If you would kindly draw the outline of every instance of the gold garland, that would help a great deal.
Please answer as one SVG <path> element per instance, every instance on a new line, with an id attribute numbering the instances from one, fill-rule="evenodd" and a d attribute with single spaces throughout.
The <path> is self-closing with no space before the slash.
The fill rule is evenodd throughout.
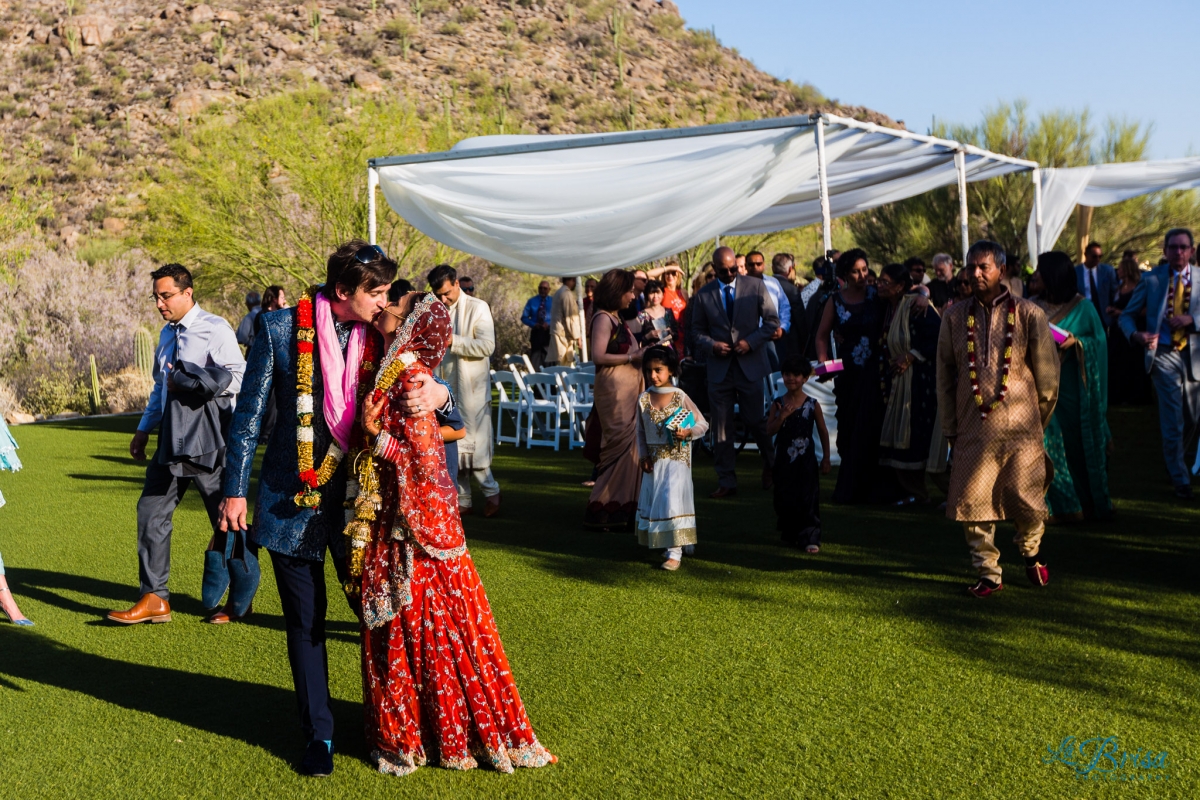
<path id="1" fill-rule="evenodd" d="M 371 538 L 371 523 L 376 520 L 376 514 L 382 507 L 379 481 L 374 456 L 370 449 L 363 449 L 355 454 L 352 462 L 351 477 L 348 482 L 346 504 L 348 521 L 344 530 L 348 551 L 348 580 L 342 587 L 348 596 L 361 595 L 361 580 L 365 559 L 365 549 Z M 377 373 L 373 395 L 377 401 L 386 395 L 407 368 L 416 359 L 411 353 L 401 353 Z"/>

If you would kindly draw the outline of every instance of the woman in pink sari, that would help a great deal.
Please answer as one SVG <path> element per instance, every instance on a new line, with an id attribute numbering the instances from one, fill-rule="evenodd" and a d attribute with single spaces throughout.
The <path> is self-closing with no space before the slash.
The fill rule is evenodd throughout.
<path id="1" fill-rule="evenodd" d="M 412 293 L 394 299 L 374 323 L 384 338 L 385 353 L 377 373 L 375 390 L 364 398 L 362 429 L 375 440 L 372 452 L 377 462 L 378 506 L 360 562 L 352 556 L 350 573 L 362 575 L 350 589 L 361 591 L 364 700 L 367 739 L 372 761 L 381 772 L 405 776 L 428 762 L 452 769 L 472 769 L 482 760 L 505 773 L 516 767 L 539 767 L 557 761 L 536 739 L 515 685 L 482 584 L 467 550 L 457 504 L 457 491 L 448 473 L 440 428 L 432 410 L 408 417 L 399 409 L 399 396 L 416 376 L 432 374 L 451 342 L 451 323 L 446 307 L 431 294 Z"/>

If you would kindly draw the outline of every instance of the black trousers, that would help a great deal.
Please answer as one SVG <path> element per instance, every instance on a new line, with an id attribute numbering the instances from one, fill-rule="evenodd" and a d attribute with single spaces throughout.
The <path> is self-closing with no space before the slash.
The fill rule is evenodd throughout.
<path id="1" fill-rule="evenodd" d="M 271 552 L 271 559 L 281 601 L 286 633 L 288 655 L 296 693 L 302 731 L 307 741 L 331 740 L 333 736 L 333 719 L 328 681 L 328 665 L 325 628 L 327 608 L 324 563 L 302 559 Z M 346 576 L 343 559 L 334 559 L 339 581 L 344 582 Z"/>

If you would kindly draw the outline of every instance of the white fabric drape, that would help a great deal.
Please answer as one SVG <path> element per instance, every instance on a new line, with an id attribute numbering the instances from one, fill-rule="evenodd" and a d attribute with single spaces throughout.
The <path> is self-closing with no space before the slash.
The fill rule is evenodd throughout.
<path id="1" fill-rule="evenodd" d="M 602 145 L 448 158 L 378 166 L 379 183 L 391 207 L 416 228 L 437 241 L 507 267 L 545 275 L 583 275 L 642 263 L 689 248 L 720 235 L 765 233 L 821 222 L 814 123 L 805 118 L 790 126 L 756 130 L 722 131 L 676 138 L 646 139 L 638 132 L 604 135 Z M 956 183 L 955 143 L 922 139 L 848 121 L 825 122 L 825 148 L 832 218 L 855 213 Z M 463 140 L 452 149 L 454 153 L 532 143 L 598 141 L 595 135 L 564 136 L 489 136 Z M 1000 160 L 970 148 L 965 157 L 969 182 L 1027 169 L 1032 166 Z"/>
<path id="2" fill-rule="evenodd" d="M 953 150 L 944 145 L 895 137 L 881 132 L 867 132 L 827 125 L 826 147 L 841 146 L 844 138 L 852 138 L 851 147 L 844 147 L 837 158 L 829 158 L 828 173 L 831 218 L 842 217 L 908 198 L 955 183 L 957 179 Z M 725 233 L 732 235 L 772 232 L 822 222 L 817 181 L 815 177 L 798 187 L 777 203 L 744 223 L 726 229 Z M 965 155 L 967 180 L 972 182 L 1027 169 L 1020 165 L 992 160 L 982 155 L 969 153 Z"/>
<path id="3" fill-rule="evenodd" d="M 1106 164 L 1073 168 L 1048 168 L 1042 170 L 1042 198 L 1043 218 L 1041 248 L 1038 247 L 1035 213 L 1031 212 L 1027 228 L 1029 253 L 1047 252 L 1053 248 L 1076 205 L 1095 207 L 1106 206 L 1152 192 L 1171 189 L 1182 190 L 1200 188 L 1200 158 Z"/>
<path id="4" fill-rule="evenodd" d="M 577 149 L 524 153 L 379 167 L 380 185 L 391 207 L 414 227 L 440 242 L 504 266 L 545 275 L 581 275 L 639 263 L 684 250 L 758 214 L 817 173 L 816 145 L 810 126 L 678 139 L 622 143 Z"/>

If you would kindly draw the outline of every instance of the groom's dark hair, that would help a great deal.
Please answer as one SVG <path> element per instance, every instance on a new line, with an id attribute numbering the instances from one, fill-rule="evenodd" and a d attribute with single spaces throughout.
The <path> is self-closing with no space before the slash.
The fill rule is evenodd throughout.
<path id="1" fill-rule="evenodd" d="M 340 286 L 348 293 L 352 294 L 360 289 L 370 290 L 380 286 L 390 284 L 394 280 L 398 267 L 394 261 L 386 256 L 380 248 L 360 239 L 352 239 L 339 247 L 328 259 L 326 281 L 322 291 L 328 300 L 336 300 L 336 287 Z"/>

